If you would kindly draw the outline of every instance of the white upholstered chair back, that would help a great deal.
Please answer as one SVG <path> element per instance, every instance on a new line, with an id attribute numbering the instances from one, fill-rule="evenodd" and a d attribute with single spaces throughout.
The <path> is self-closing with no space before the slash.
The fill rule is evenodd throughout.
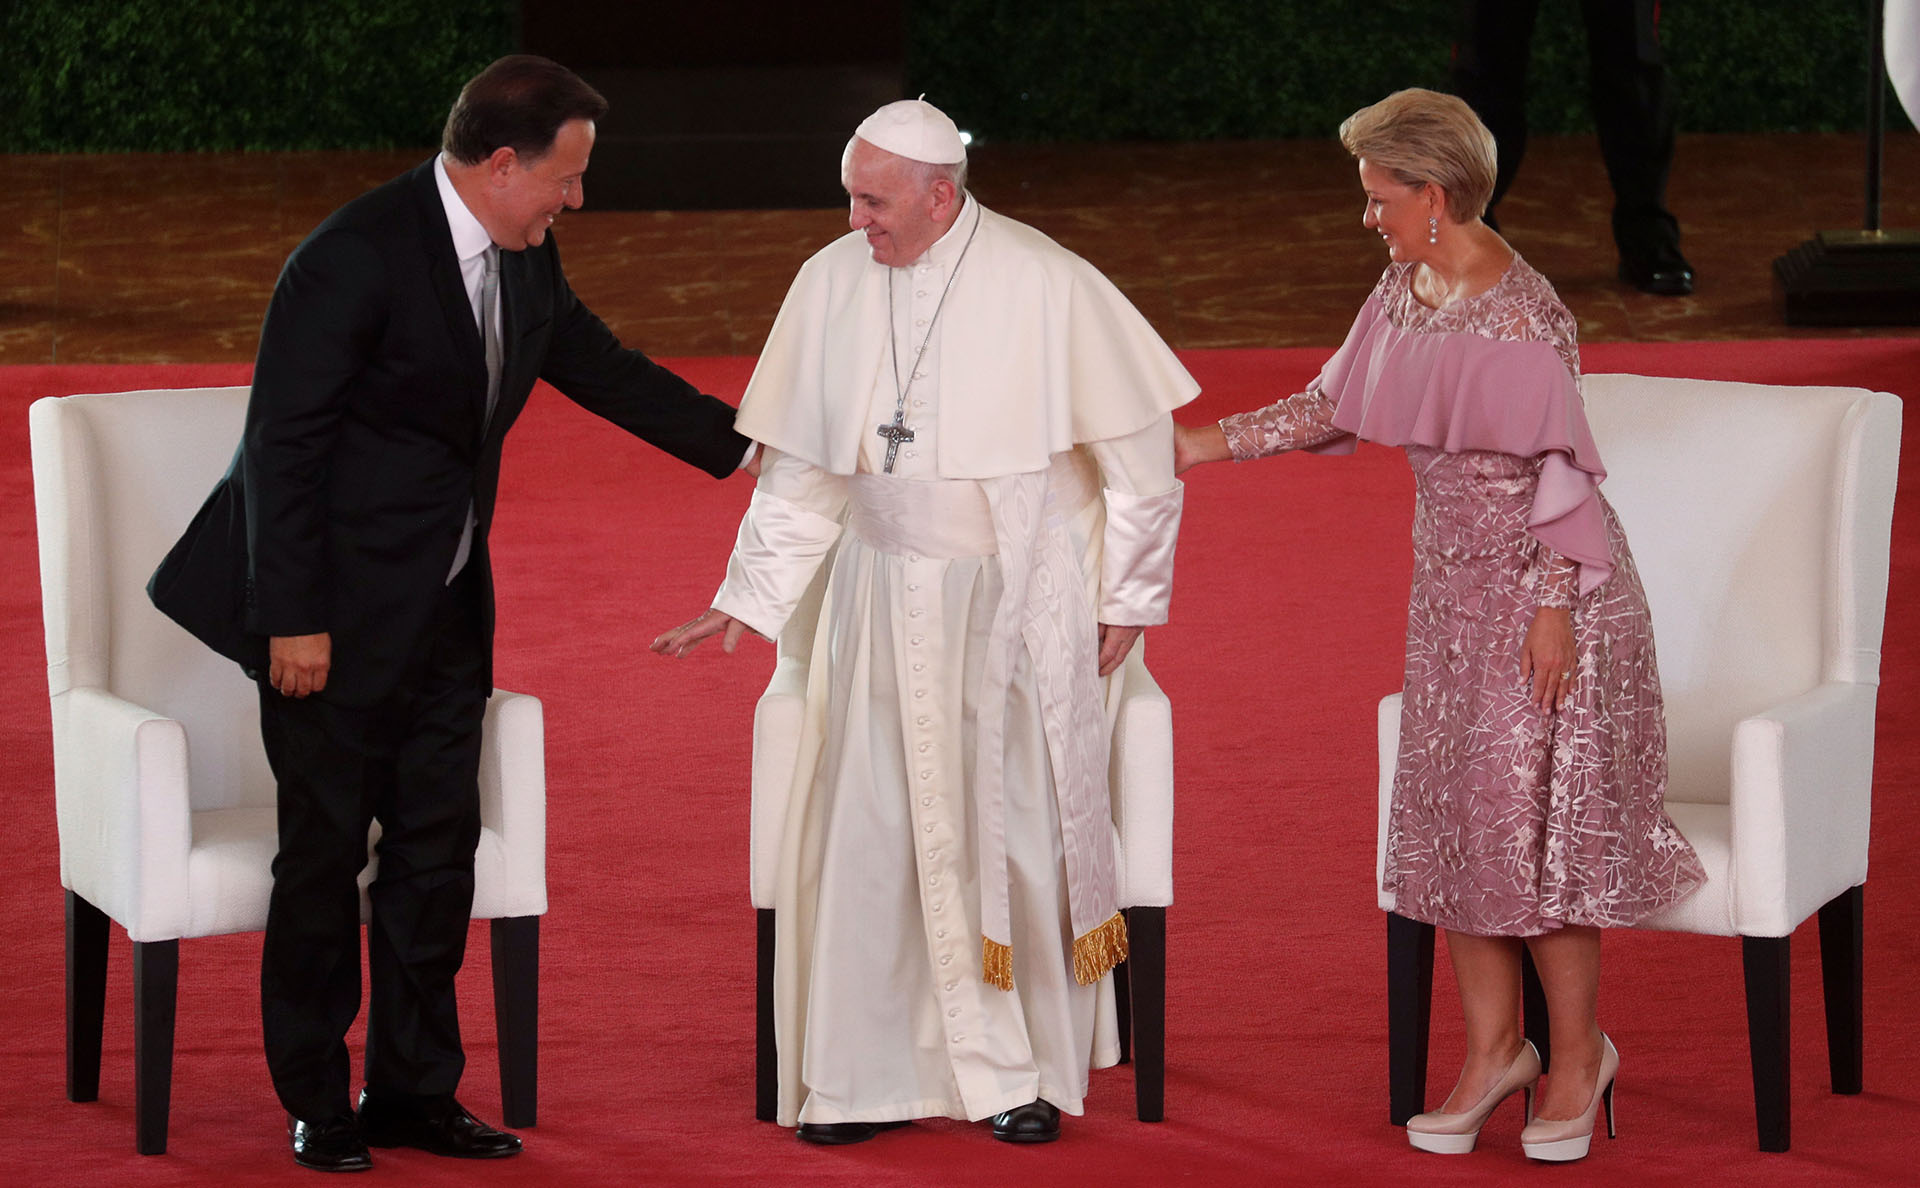
<path id="1" fill-rule="evenodd" d="M 1587 414 L 1609 475 L 1603 489 L 1622 521 L 1651 605 L 1670 739 L 1670 803 L 1727 803 L 1736 723 L 1827 681 L 1877 685 L 1887 579 L 1889 506 L 1873 505 L 1872 491 L 1891 499 L 1891 481 L 1876 485 L 1875 474 L 1890 478 L 1897 458 L 1900 407 L 1894 397 L 1850 388 L 1783 387 L 1596 373 L 1585 378 Z"/>
<path id="2" fill-rule="evenodd" d="M 226 469 L 240 438 L 248 394 L 245 386 L 100 394 L 36 402 L 31 413 L 36 444 L 36 500 L 41 508 L 42 591 L 51 695 L 57 699 L 75 687 L 98 689 L 185 725 L 191 739 L 188 762 L 193 811 L 274 805 L 274 788 L 260 741 L 255 688 L 232 662 L 213 652 L 154 608 L 145 594 L 146 581 Z M 65 516 L 48 515 L 56 501 L 64 505 Z"/>

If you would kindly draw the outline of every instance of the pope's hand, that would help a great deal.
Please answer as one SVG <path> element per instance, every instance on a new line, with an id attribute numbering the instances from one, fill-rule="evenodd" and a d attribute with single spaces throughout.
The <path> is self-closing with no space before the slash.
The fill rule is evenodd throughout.
<path id="1" fill-rule="evenodd" d="M 657 637 L 650 645 L 650 650 L 661 655 L 684 657 L 706 639 L 716 634 L 723 634 L 722 647 L 729 654 L 734 652 L 741 637 L 753 630 L 748 625 L 716 609 L 711 609 L 702 615 Z"/>
<path id="2" fill-rule="evenodd" d="M 1103 677 L 1110 675 L 1120 667 L 1144 628 L 1138 627 L 1100 624 L 1099 629 L 1100 650 L 1099 655 L 1099 675 Z"/>

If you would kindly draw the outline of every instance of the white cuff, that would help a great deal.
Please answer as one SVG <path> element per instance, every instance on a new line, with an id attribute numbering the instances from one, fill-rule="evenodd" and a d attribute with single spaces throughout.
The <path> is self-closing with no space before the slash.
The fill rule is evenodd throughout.
<path id="1" fill-rule="evenodd" d="M 1098 618 L 1101 623 L 1126 626 L 1152 626 L 1166 622 L 1170 604 L 1175 548 L 1183 503 L 1184 485 L 1176 483 L 1169 491 L 1149 496 L 1135 495 L 1108 488 L 1103 491 L 1106 519 L 1101 575 L 1101 598 Z"/>
<path id="2" fill-rule="evenodd" d="M 816 513 L 793 502 L 757 489 L 741 522 L 724 581 L 711 606 L 743 622 L 768 639 L 776 639 L 808 586 L 821 561 L 842 532 L 839 521 Z"/>

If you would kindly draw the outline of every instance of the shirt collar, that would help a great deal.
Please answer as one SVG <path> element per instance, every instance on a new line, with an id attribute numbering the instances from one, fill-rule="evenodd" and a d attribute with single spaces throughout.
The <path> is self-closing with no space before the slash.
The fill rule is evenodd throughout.
<path id="1" fill-rule="evenodd" d="M 443 154 L 436 157 L 434 165 L 435 180 L 442 201 L 457 257 L 463 262 L 483 253 L 492 243 L 490 235 L 471 211 L 453 185 L 445 167 L 445 158 Z"/>

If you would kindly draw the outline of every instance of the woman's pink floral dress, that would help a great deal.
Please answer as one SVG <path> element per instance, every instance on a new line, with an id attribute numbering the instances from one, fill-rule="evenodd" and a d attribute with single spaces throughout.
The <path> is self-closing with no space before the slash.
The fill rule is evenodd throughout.
<path id="1" fill-rule="evenodd" d="M 1416 484 L 1412 576 L 1399 756 L 1388 829 L 1385 881 L 1400 914 L 1452 930 L 1487 936 L 1534 936 L 1564 925 L 1629 926 L 1689 893 L 1705 880 L 1699 860 L 1662 808 L 1668 764 L 1662 701 L 1647 602 L 1618 518 L 1601 499 L 1613 573 L 1582 596 L 1575 563 L 1553 552 L 1527 529 L 1542 458 L 1407 445 Z M 1387 318 L 1403 330 L 1549 342 L 1577 380 L 1576 322 L 1544 278 L 1517 257 L 1492 289 L 1435 311 L 1413 298 L 1410 265 L 1390 266 L 1375 291 Z M 1306 393 L 1221 421 L 1236 461 L 1317 446 L 1344 436 L 1332 423 L 1334 403 L 1316 383 Z M 1533 706 L 1520 664 L 1523 640 L 1539 606 L 1571 606 L 1578 665 L 1566 706 L 1546 713 Z"/>

